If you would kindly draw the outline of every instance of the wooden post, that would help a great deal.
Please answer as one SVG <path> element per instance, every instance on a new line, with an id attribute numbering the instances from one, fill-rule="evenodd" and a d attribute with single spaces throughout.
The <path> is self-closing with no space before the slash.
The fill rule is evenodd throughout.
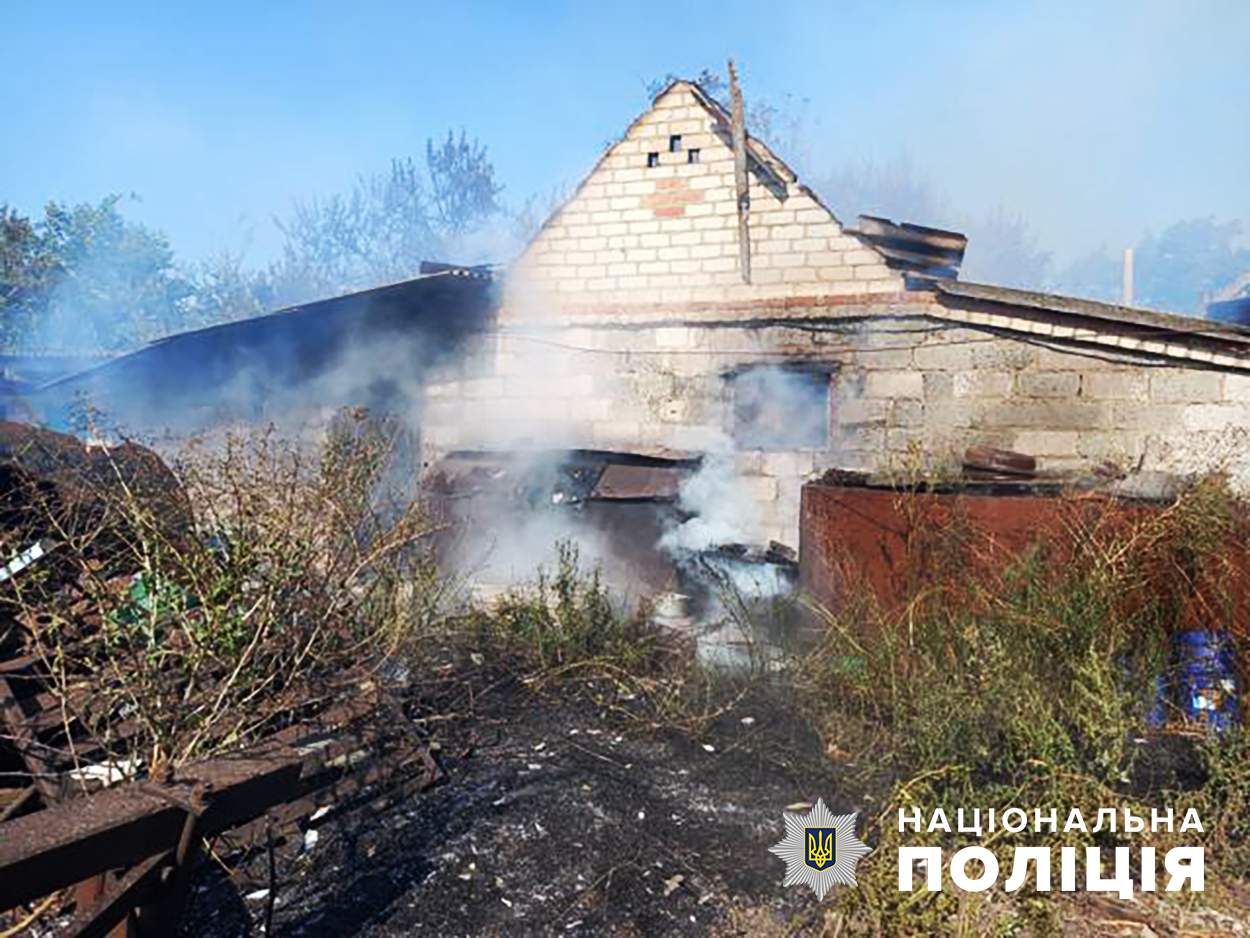
<path id="1" fill-rule="evenodd" d="M 748 218 L 750 203 L 744 107 L 734 60 L 729 60 L 728 66 L 732 104 L 732 136 L 734 159 L 734 171 L 737 200 L 739 255 L 740 272 L 744 283 L 750 283 L 750 246 Z"/>
<path id="2" fill-rule="evenodd" d="M 1133 249 L 1125 249 L 1124 256 L 1123 287 L 1123 305 L 1129 307 L 1133 305 L 1134 269 L 1134 262 Z"/>

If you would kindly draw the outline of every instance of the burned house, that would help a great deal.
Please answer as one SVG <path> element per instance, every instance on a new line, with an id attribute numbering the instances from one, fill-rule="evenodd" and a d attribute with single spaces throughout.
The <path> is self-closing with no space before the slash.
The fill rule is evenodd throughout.
<path id="1" fill-rule="evenodd" d="M 663 469 L 663 485 L 635 487 L 625 500 L 590 485 L 574 502 L 674 500 L 672 478 L 690 476 L 699 458 L 731 483 L 706 491 L 696 511 L 724 508 L 721 528 L 704 540 L 797 546 L 802 483 L 829 468 L 882 472 L 958 465 L 969 445 L 1015 450 L 1033 456 L 1044 474 L 1112 464 L 1115 471 L 1217 468 L 1243 451 L 1238 439 L 1250 424 L 1250 332 L 1245 326 L 963 281 L 958 274 L 967 240 L 960 234 L 875 217 L 842 222 L 764 143 L 736 130 L 732 115 L 694 84 L 678 80 L 660 94 L 532 240 L 499 288 L 487 271 L 443 266 L 418 279 L 176 336 L 33 392 L 27 400 L 51 426 L 62 427 L 80 394 L 132 429 L 274 419 L 307 411 L 313 424 L 345 404 L 406 412 L 420 428 L 422 465 L 439 467 L 449 454 L 533 454 L 531 464 L 553 466 L 550 453 L 580 452 L 596 466 Z"/>
<path id="2" fill-rule="evenodd" d="M 1123 471 L 1214 466 L 1250 423 L 1250 333 L 1234 326 L 1133 308 L 961 281 L 957 276 L 965 240 L 958 234 L 869 218 L 845 224 L 761 141 L 745 136 L 736 148 L 731 115 L 695 84 L 678 80 L 661 93 L 539 232 L 510 273 L 493 330 L 472 341 L 468 357 L 432 373 L 422 427 L 429 460 L 457 449 L 567 449 L 701 452 L 728 464 L 754 507 L 746 540 L 797 545 L 801 486 L 812 475 L 834 466 L 886 471 L 920 462 L 956 465 L 967 446 L 980 444 L 1033 454 L 1043 471 L 1077 470 L 1111 461 Z"/>

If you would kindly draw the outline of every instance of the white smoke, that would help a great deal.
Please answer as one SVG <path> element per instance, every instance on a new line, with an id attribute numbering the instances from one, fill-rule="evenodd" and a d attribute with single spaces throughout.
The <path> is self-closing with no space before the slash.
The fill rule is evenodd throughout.
<path id="1" fill-rule="evenodd" d="M 669 554 L 700 553 L 723 545 L 750 543 L 756 539 L 759 522 L 759 507 L 737 471 L 735 456 L 729 440 L 725 438 L 723 445 L 705 457 L 700 469 L 686 480 L 679 492 L 680 507 L 692 517 L 665 533 L 658 546 Z"/>

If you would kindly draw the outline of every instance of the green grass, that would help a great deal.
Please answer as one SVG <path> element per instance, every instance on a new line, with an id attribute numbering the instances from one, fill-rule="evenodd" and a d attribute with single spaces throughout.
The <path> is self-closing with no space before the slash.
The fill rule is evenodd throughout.
<path id="1" fill-rule="evenodd" d="M 930 843 L 950 848 L 983 842 L 969 835 L 898 833 L 898 808 L 919 806 L 926 821 L 939 806 L 954 820 L 956 808 L 1044 810 L 1057 808 L 1061 829 L 1070 809 L 1079 808 L 1091 824 L 1099 808 L 1129 808 L 1149 819 L 1151 806 L 1176 810 L 1177 828 L 1186 808 L 1196 807 L 1207 831 L 1198 838 L 1207 848 L 1208 884 L 1250 871 L 1250 775 L 1244 731 L 1212 734 L 1193 752 L 1193 774 L 1208 780 L 1195 790 L 1144 790 L 1133 782 L 1144 726 L 1171 629 L 1181 627 L 1196 605 L 1211 628 L 1231 628 L 1233 610 L 1218 601 L 1244 573 L 1229 557 L 1230 538 L 1238 536 L 1242 509 L 1217 479 L 1194 489 L 1169 510 L 1128 518 L 1105 504 L 1065 502 L 1032 550 L 975 578 L 969 562 L 979 537 L 975 530 L 908 531 L 911 544 L 942 542 L 947 562 L 913 570 L 905 603 L 886 612 L 866 593 L 851 595 L 837 611 L 821 610 L 827 630 L 823 643 L 802 665 L 804 701 L 834 750 L 853 753 L 857 763 L 871 766 L 890 790 L 883 811 L 869 822 L 868 834 L 878 851 L 860 889 L 844 893 L 846 909 L 866 916 L 888 935 L 948 934 L 955 920 L 967 927 L 990 897 L 959 897 L 948 883 L 941 894 L 897 892 L 897 847 Z M 1185 837 L 1072 833 L 1012 835 L 1012 843 L 1157 844 L 1161 850 Z M 1042 910 L 1053 895 L 1033 898 L 1029 915 L 1052 921 Z M 1196 899 L 1218 902 L 1218 891 L 1210 888 Z M 984 922 L 968 933 L 997 934 Z M 1013 919 L 1021 929 L 1027 916 L 1014 909 Z"/>

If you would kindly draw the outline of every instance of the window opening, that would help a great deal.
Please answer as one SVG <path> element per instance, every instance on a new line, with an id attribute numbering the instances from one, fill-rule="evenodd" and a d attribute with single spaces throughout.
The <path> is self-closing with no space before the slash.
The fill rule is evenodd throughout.
<path id="1" fill-rule="evenodd" d="M 740 447 L 765 450 L 822 449 L 829 445 L 832 401 L 830 371 L 771 366 L 748 368 L 731 377 L 734 409 L 734 437 Z"/>

